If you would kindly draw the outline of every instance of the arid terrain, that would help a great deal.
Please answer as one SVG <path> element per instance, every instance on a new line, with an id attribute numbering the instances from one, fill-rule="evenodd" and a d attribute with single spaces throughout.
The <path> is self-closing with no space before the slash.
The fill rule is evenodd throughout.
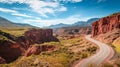
<path id="1" fill-rule="evenodd" d="M 24 33 L 27 33 L 24 38 L 23 34 L 21 38 L 21 36 L 15 37 L 19 40 L 15 41 L 12 40 L 8 37 L 10 36 L 13 37 L 10 33 L 9 36 L 5 36 L 6 35 L 1 34 L 2 38 L 1 39 L 3 42 L 1 42 L 1 45 L 9 45 L 7 46 L 1 46 L 0 52 L 1 56 L 1 63 L 8 63 L 6 64 L 1 64 L 0 66 L 2 67 L 7 66 L 24 67 L 24 66 L 28 67 L 32 67 L 36 66 L 37 67 L 41 66 L 58 67 L 67 67 L 72 66 L 72 65 L 74 62 L 90 56 L 94 54 L 95 54 L 98 49 L 98 46 L 88 41 L 83 37 L 85 36 L 72 36 L 71 38 L 71 35 L 65 36 L 57 36 L 58 40 L 53 37 L 52 34 L 51 30 L 47 29 L 45 29 L 49 34 L 48 36 L 46 32 L 46 34 L 44 32 L 44 30 L 41 29 L 33 29 Z M 6 33 L 6 32 L 1 31 L 1 33 L 3 33 L 8 34 L 9 32 Z M 39 38 L 42 39 L 40 38 L 44 37 L 44 40 L 43 38 L 40 42 Z M 50 38 L 50 40 L 48 40 L 48 38 L 49 36 Z M 4 56 L 4 62 L 2 59 Z M 47 37 L 46 40 L 44 35 Z M 46 42 L 49 41 L 51 40 L 51 42 Z M 44 34 L 42 34 L 41 35 L 43 31 Z M 51 39 L 52 37 L 54 40 Z M 41 30 L 41 33 L 39 33 Z M 4 38 L 4 37 L 7 38 L 5 39 Z M 58 42 L 53 42 L 56 41 Z M 43 42 L 45 43 L 40 43 Z M 51 35 L 50 33 L 51 31 Z M 5 42 L 3 41 L 7 41 Z M 32 33 L 29 33 L 30 32 Z M 5 49 L 7 50 L 4 50 Z"/>
<path id="2" fill-rule="evenodd" d="M 104 17 L 98 18 L 94 18 L 86 19 L 86 21 L 80 21 L 80 20 L 72 24 L 64 24 L 62 23 L 54 25 L 48 26 L 42 28 L 23 23 L 15 23 L 11 21 L 7 20 L 7 18 L 0 17 L 0 67 L 120 67 L 120 12 L 117 12 L 110 15 Z M 30 18 L 31 18 L 31 16 L 23 15 L 18 12 L 10 10 L 4 10 L 0 7 L 0 11 L 12 12 L 13 13 L 17 13 L 19 14 L 14 14 L 12 15 L 26 16 Z M 65 9 L 65 7 L 61 6 L 63 4 L 61 4 L 59 8 L 63 7 L 60 11 L 66 10 Z M 43 6 L 44 8 L 48 7 L 47 8 L 55 6 L 56 4 L 49 6 Z M 42 5 L 47 3 L 38 0 L 38 4 L 42 2 Z M 41 19 L 41 18 L 36 17 L 34 18 L 38 21 L 42 20 Z M 28 20 L 25 22 L 27 23 L 31 21 L 36 21 L 34 20 Z M 69 18 L 66 20 L 70 22 L 75 20 L 70 21 L 71 17 Z M 72 17 L 73 19 L 77 20 L 76 15 L 75 18 Z M 64 22 L 63 19 L 58 19 L 60 20 Z M 45 23 L 49 21 L 48 20 L 43 22 Z M 47 9 L 46 9 L 46 11 L 52 11 Z M 28 4 L 27 5 L 31 5 L 31 2 Z M 50 12 L 54 14 L 54 11 Z M 48 16 L 41 13 L 42 14 L 47 17 Z M 43 13 L 44 11 L 46 15 L 46 13 L 44 10 Z M 11 4 L 12 2 L 12 0 L 11 0 Z M 52 3 L 48 4 L 49 5 Z M 57 8 L 56 11 L 58 10 Z"/>

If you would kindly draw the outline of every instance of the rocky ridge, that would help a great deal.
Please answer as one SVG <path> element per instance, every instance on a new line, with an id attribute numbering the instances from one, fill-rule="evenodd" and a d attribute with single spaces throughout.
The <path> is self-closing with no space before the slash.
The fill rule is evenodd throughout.
<path id="1" fill-rule="evenodd" d="M 103 34 L 111 31 L 115 29 L 120 29 L 120 13 L 119 13 L 109 16 L 103 18 L 93 23 L 92 24 L 92 37 L 94 37 L 100 34 Z"/>
<path id="2" fill-rule="evenodd" d="M 96 38 L 98 40 L 102 41 L 106 43 L 113 43 L 116 39 L 120 37 L 120 13 L 115 13 L 111 15 L 100 19 L 100 20 L 97 21 L 92 23 L 92 37 Z"/>

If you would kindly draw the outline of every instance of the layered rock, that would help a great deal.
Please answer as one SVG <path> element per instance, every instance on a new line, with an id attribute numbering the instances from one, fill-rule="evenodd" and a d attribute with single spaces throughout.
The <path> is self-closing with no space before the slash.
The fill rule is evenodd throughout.
<path id="1" fill-rule="evenodd" d="M 8 63 L 18 58 L 21 54 L 21 50 L 19 46 L 19 45 L 12 43 L 14 42 L 6 41 L 2 41 L 0 44 L 0 57 L 4 58 L 6 61 Z"/>
<path id="2" fill-rule="evenodd" d="M 120 28 L 120 13 L 119 13 L 117 14 L 116 14 L 109 16 L 103 18 L 93 23 L 92 24 L 92 37 L 94 37 L 100 34 L 103 34 L 111 31 L 118 28 L 119 30 Z"/>
<path id="3" fill-rule="evenodd" d="M 39 44 L 45 42 L 55 41 L 59 41 L 55 36 L 54 38 L 53 33 L 52 29 L 31 29 L 33 30 L 26 31 L 24 35 L 25 36 L 21 36 L 17 38 L 16 42 L 20 44 L 23 48 L 28 49 L 31 44 Z"/>
<path id="4" fill-rule="evenodd" d="M 50 46 L 46 45 L 43 45 L 39 46 L 32 46 L 26 51 L 25 56 L 29 56 L 33 54 L 35 55 L 39 55 L 41 52 L 46 51 L 51 51 L 55 49 L 55 46 L 49 45 Z"/>
<path id="5" fill-rule="evenodd" d="M 58 41 L 58 39 L 53 36 L 53 32 L 52 29 L 33 29 L 31 30 L 24 33 L 26 34 L 24 34 L 27 39 L 30 39 L 28 40 L 32 43 L 40 43 L 52 41 Z"/>
<path id="6" fill-rule="evenodd" d="M 0 40 L 0 57 L 4 58 L 6 61 L 8 63 L 15 60 L 16 59 L 20 56 L 25 54 L 25 53 L 28 48 L 28 54 L 25 55 L 30 55 L 35 53 L 36 55 L 37 51 L 41 50 L 40 51 L 45 51 L 49 49 L 46 49 L 50 47 L 39 46 L 41 47 L 29 47 L 33 44 L 37 44 L 35 43 L 39 44 L 45 42 L 53 41 L 57 41 L 59 40 L 55 37 L 53 35 L 52 29 L 33 29 L 31 30 L 30 30 L 26 32 L 25 33 L 23 36 L 18 37 L 14 37 L 14 36 L 4 32 L 0 31 L 0 35 L 2 35 L 6 37 L 7 38 L 9 39 L 7 40 Z M 29 51 L 36 51 L 31 53 Z M 41 52 L 37 52 L 39 53 Z"/>
<path id="7" fill-rule="evenodd" d="M 115 29 L 111 31 L 103 34 L 100 34 L 95 37 L 96 39 L 101 41 L 105 43 L 113 43 L 114 41 L 115 40 L 120 37 L 120 29 Z"/>

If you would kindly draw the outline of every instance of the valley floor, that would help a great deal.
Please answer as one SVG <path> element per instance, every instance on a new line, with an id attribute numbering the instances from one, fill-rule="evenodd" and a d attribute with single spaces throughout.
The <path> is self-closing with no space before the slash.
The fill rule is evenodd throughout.
<path id="1" fill-rule="evenodd" d="M 23 56 L 20 57 L 15 61 L 11 63 L 7 64 L 1 64 L 0 67 L 45 67 L 43 66 L 52 67 L 68 67 L 72 66 L 72 64 L 76 61 L 81 60 L 90 56 L 96 53 L 96 52 L 98 48 L 98 46 L 86 40 L 83 36 L 68 38 L 70 36 L 65 37 L 67 36 L 60 37 L 62 36 L 58 37 L 60 41 L 61 42 L 48 42 L 41 44 L 35 44 L 38 45 L 53 45 L 57 48 L 55 50 L 51 52 L 52 51 L 43 52 L 39 55 L 32 55 L 27 57 Z"/>

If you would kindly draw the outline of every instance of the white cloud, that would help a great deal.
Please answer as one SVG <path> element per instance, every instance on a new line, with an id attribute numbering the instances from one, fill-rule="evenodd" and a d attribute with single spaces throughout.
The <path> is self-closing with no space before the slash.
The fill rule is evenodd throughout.
<path id="1" fill-rule="evenodd" d="M 1 13 L 2 12 L 11 13 L 16 13 L 17 11 L 9 9 L 4 8 L 0 8 Z"/>
<path id="2" fill-rule="evenodd" d="M 16 13 L 11 14 L 13 15 L 22 17 L 26 17 L 30 18 L 33 17 L 25 14 Z"/>
<path id="3" fill-rule="evenodd" d="M 74 2 L 81 2 L 83 0 L 71 0 Z"/>
<path id="4" fill-rule="evenodd" d="M 51 1 L 60 2 L 64 2 L 65 3 L 70 2 L 74 3 L 84 1 L 82 0 L 49 0 Z"/>
<path id="5" fill-rule="evenodd" d="M 15 2 L 19 3 L 23 3 L 29 5 L 29 7 L 33 9 L 33 11 L 39 13 L 41 16 L 48 17 L 47 14 L 50 14 L 55 15 L 56 12 L 62 12 L 67 11 L 67 7 L 66 7 L 60 3 L 61 1 L 64 2 L 80 2 L 83 0 L 45 0 L 47 1 L 41 0 L 0 0 L 0 2 L 5 3 L 10 3 L 8 4 L 17 3 Z M 54 1 L 54 2 L 53 3 L 53 1 Z"/>
<path id="6" fill-rule="evenodd" d="M 17 11 L 11 9 L 1 8 L 0 7 L 0 11 L 3 12 L 7 13 L 11 13 L 11 15 L 23 17 L 29 17 L 27 18 L 33 17 L 25 14 L 22 14 Z"/>
<path id="7" fill-rule="evenodd" d="M 58 8 L 58 11 L 67 11 L 67 8 L 62 6 L 59 10 Z"/>
<path id="8" fill-rule="evenodd" d="M 0 2 L 8 3 L 12 4 L 11 3 L 19 2 L 20 3 L 24 3 L 29 1 L 31 0 L 0 0 Z"/>
<path id="9" fill-rule="evenodd" d="M 62 23 L 70 24 L 74 23 L 78 21 L 82 21 L 83 20 L 84 21 L 90 19 L 88 18 L 80 18 L 80 16 L 78 15 L 74 15 L 76 16 L 67 17 L 69 18 L 57 19 L 50 20 L 36 19 L 28 19 L 23 21 L 29 24 L 30 23 L 34 23 L 32 24 L 36 23 L 40 25 L 42 25 L 38 27 L 47 26 L 49 26 L 53 24 L 57 24 Z M 36 26 L 38 26 L 37 24 Z"/>
<path id="10" fill-rule="evenodd" d="M 106 1 L 107 0 L 98 0 L 98 3 Z"/>

